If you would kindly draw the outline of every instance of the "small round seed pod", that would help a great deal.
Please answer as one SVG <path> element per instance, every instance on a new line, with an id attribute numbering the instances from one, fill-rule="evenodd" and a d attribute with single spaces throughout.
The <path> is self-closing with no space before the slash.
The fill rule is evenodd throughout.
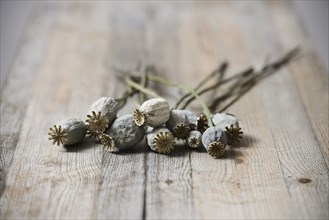
<path id="1" fill-rule="evenodd" d="M 107 151 L 114 152 L 119 150 L 116 148 L 115 147 L 113 138 L 111 136 L 104 133 L 103 132 L 100 136 L 99 134 L 99 139 L 101 143 L 104 147 L 104 149 L 109 150 Z"/>
<path id="2" fill-rule="evenodd" d="M 207 117 L 205 115 L 201 115 L 197 117 L 196 128 L 196 130 L 201 131 L 199 132 L 204 133 L 209 126 Z"/>
<path id="3" fill-rule="evenodd" d="M 192 112 L 188 110 L 187 110 L 183 109 L 185 110 L 180 110 L 183 111 L 185 113 L 188 118 L 189 122 L 189 125 L 191 130 L 195 130 L 196 128 L 197 116 Z"/>
<path id="4" fill-rule="evenodd" d="M 172 132 L 174 136 L 181 139 L 186 139 L 190 132 L 189 122 L 188 118 L 184 112 L 180 110 L 171 110 L 170 113 L 170 117 L 166 124 L 166 127 Z"/>
<path id="5" fill-rule="evenodd" d="M 201 132 L 194 130 L 196 131 L 191 131 L 189 136 L 187 137 L 186 141 L 188 146 L 192 148 L 200 148 L 198 147 L 202 146 L 202 136 Z"/>
<path id="6" fill-rule="evenodd" d="M 108 121 L 108 124 L 111 124 L 114 120 L 116 117 L 117 113 L 119 109 L 119 103 L 114 99 L 110 97 L 102 97 L 94 102 L 91 106 L 89 110 L 90 113 L 94 112 L 96 113 L 100 112 L 100 116 L 104 116 Z"/>
<path id="7" fill-rule="evenodd" d="M 239 125 L 238 119 L 233 115 L 225 113 L 216 113 L 216 114 L 212 116 L 212 120 L 214 124 L 214 125 L 224 130 L 226 134 L 228 144 L 232 146 L 236 145 L 240 140 L 242 137 L 243 132 L 242 131 Z"/>
<path id="8" fill-rule="evenodd" d="M 165 100 L 161 98 L 155 98 L 144 102 L 140 107 L 140 108 L 135 110 L 133 116 L 134 114 L 134 119 L 135 123 L 139 126 L 141 126 L 145 124 L 151 127 L 158 127 L 162 125 L 167 122 L 170 116 L 169 103 Z"/>
<path id="9" fill-rule="evenodd" d="M 227 144 L 227 140 L 225 132 L 221 128 L 217 127 L 211 126 L 203 133 L 202 138 L 202 143 L 205 148 L 210 156 L 215 157 L 213 158 L 218 158 L 223 156 L 225 152 L 225 149 Z"/>
<path id="10" fill-rule="evenodd" d="M 174 140 L 175 141 L 174 148 L 178 147 L 182 147 L 186 146 L 186 139 L 183 139 L 175 137 Z"/>
<path id="11" fill-rule="evenodd" d="M 163 154 L 167 154 L 171 152 L 170 151 L 174 149 L 175 141 L 175 139 L 169 129 L 165 128 L 161 127 L 163 128 L 158 128 L 153 130 L 152 132 L 147 134 L 146 138 L 149 146 L 153 151 Z"/>
<path id="12" fill-rule="evenodd" d="M 48 139 L 52 141 L 53 144 L 61 145 L 69 145 L 77 143 L 81 141 L 85 138 L 86 132 L 87 129 L 85 124 L 82 120 L 74 118 L 68 118 L 70 119 L 66 119 L 59 122 L 51 128 L 50 127 L 49 134 L 48 132 L 49 137 Z"/>
<path id="13" fill-rule="evenodd" d="M 87 134 L 89 137 L 93 137 L 94 139 L 99 140 L 99 136 L 108 128 L 109 122 L 105 115 L 101 115 L 101 112 L 96 113 L 93 110 L 91 115 L 87 115 L 86 125 L 87 127 Z"/>
<path id="14" fill-rule="evenodd" d="M 140 127 L 136 125 L 133 119 L 133 116 L 129 114 L 117 118 L 106 132 L 114 141 L 114 147 L 111 152 L 116 152 L 120 150 L 125 150 L 133 147 L 142 140 L 145 134 L 145 131 L 143 127 Z"/>

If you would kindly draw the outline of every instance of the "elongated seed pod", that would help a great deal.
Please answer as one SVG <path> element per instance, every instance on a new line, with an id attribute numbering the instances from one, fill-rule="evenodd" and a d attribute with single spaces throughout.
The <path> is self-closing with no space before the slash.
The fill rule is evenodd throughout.
<path id="1" fill-rule="evenodd" d="M 109 124 L 111 124 L 114 120 L 116 118 L 119 107 L 119 103 L 114 99 L 110 97 L 102 97 L 94 102 L 91 106 L 89 110 L 89 113 L 95 112 L 96 113 L 100 112 L 100 116 L 104 116 L 108 121 Z"/>
<path id="2" fill-rule="evenodd" d="M 226 136 L 225 131 L 218 127 L 212 126 L 211 126 L 203 133 L 202 137 L 202 141 L 203 145 L 207 151 L 209 155 L 215 158 L 218 158 L 223 156 L 225 152 L 225 149 L 227 144 L 227 140 Z"/>
<path id="3" fill-rule="evenodd" d="M 170 113 L 170 117 L 166 124 L 166 127 L 172 132 L 175 137 L 179 138 L 184 139 L 189 135 L 190 131 L 189 122 L 188 118 L 184 112 L 180 110 L 171 110 Z"/>
<path id="4" fill-rule="evenodd" d="M 134 113 L 134 119 L 135 123 L 139 126 L 141 126 L 145 124 L 151 127 L 159 127 L 167 122 L 170 116 L 169 103 L 165 100 L 161 98 L 155 98 L 145 101 L 140 107 L 140 108 L 135 110 Z"/>
<path id="5" fill-rule="evenodd" d="M 162 128 L 157 128 L 152 131 L 153 132 L 148 133 L 146 137 L 148 145 L 153 151 L 163 154 L 167 154 L 171 152 L 174 148 L 175 143 L 175 139 L 170 130 L 166 128 L 160 127 Z"/>
<path id="6" fill-rule="evenodd" d="M 188 146 L 192 148 L 198 148 L 202 146 L 202 136 L 201 132 L 194 130 L 193 132 L 192 130 L 186 140 Z"/>
<path id="7" fill-rule="evenodd" d="M 70 145 L 75 144 L 81 141 L 85 138 L 86 132 L 87 129 L 85 124 L 82 120 L 75 118 L 69 118 L 61 121 L 57 123 L 51 128 L 48 134 L 49 136 L 49 140 L 52 140 L 53 144 L 57 144 L 58 145 L 62 144 L 65 145 Z"/>
<path id="8" fill-rule="evenodd" d="M 114 147 L 112 151 L 113 152 L 117 152 L 121 150 L 125 150 L 133 147 L 142 140 L 145 134 L 145 131 L 143 127 L 140 127 L 136 125 L 133 119 L 133 116 L 129 114 L 117 118 L 106 132 L 114 141 Z"/>

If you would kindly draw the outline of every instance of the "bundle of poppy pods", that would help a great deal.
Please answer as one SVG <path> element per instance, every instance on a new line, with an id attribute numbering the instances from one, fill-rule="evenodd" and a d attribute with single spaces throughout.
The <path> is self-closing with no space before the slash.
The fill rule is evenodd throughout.
<path id="1" fill-rule="evenodd" d="M 79 119 L 74 118 L 66 119 L 57 123 L 49 131 L 48 135 L 53 144 L 62 145 L 70 145 L 78 143 L 83 140 L 86 136 L 93 138 L 104 146 L 104 148 L 113 153 L 117 153 L 131 149 L 146 138 L 146 142 L 152 151 L 162 154 L 169 154 L 179 143 L 183 143 L 187 146 L 194 149 L 201 148 L 205 148 L 210 156 L 215 158 L 219 158 L 223 156 L 227 145 L 234 145 L 240 141 L 242 133 L 238 120 L 234 115 L 223 113 L 217 113 L 209 117 L 202 115 L 198 116 L 189 110 L 170 109 L 169 103 L 165 99 L 159 98 L 155 98 L 147 100 L 137 109 L 132 114 L 128 114 L 118 117 L 119 103 L 114 99 L 110 97 L 102 97 L 94 102 L 91 106 L 85 122 Z"/>

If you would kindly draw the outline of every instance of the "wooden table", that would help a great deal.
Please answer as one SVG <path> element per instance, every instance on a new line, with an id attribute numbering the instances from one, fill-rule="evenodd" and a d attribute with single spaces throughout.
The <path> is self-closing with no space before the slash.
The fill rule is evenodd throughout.
<path id="1" fill-rule="evenodd" d="M 107 1 L 89 2 L 72 2 L 39 3 L 31 16 L 16 57 L 1 93 L 1 168 L 0 172 L 1 218 L 33 218 L 172 219 L 212 219 L 229 218 L 268 219 L 279 218 L 328 219 L 328 190 L 329 140 L 328 117 L 328 74 L 316 53 L 290 2 L 275 1 L 251 2 L 247 1 L 235 2 L 218 1 L 204 2 L 111 2 Z M 118 97 L 123 91 L 123 86 L 117 82 L 109 67 L 115 65 L 131 68 L 139 61 L 157 65 L 171 81 L 194 85 L 224 59 L 230 62 L 229 76 L 252 65 L 257 69 L 263 65 L 265 56 L 273 60 L 298 44 L 302 49 L 301 57 L 258 85 L 228 110 L 238 116 L 245 133 L 243 141 L 238 148 L 230 148 L 223 159 L 212 159 L 207 153 L 178 148 L 168 156 L 154 153 L 144 147 L 122 154 L 103 153 L 101 145 L 88 140 L 71 150 L 51 145 L 47 138 L 48 128 L 58 120 L 72 116 L 84 119 L 90 105 L 96 99 L 103 96 Z M 121 113 L 129 113 L 133 110 L 130 104 Z"/>

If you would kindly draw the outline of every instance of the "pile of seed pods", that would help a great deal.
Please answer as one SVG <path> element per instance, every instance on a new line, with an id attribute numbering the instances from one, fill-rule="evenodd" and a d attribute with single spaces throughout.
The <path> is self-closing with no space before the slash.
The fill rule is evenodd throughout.
<path id="1" fill-rule="evenodd" d="M 140 142 L 144 140 L 152 151 L 162 154 L 168 154 L 178 145 L 182 143 L 192 149 L 205 148 L 210 156 L 215 158 L 219 158 L 223 156 L 227 145 L 235 146 L 241 139 L 242 132 L 236 117 L 230 114 L 224 113 L 217 113 L 211 116 L 211 126 L 208 119 L 205 115 L 198 116 L 188 110 L 182 110 L 170 109 L 169 103 L 164 99 L 160 98 L 156 98 L 145 101 L 139 108 L 134 110 L 133 114 L 127 114 L 122 116 L 118 116 L 119 104 L 116 100 L 110 97 L 102 97 L 94 102 L 91 106 L 86 120 L 84 121 L 75 118 L 71 118 L 58 122 L 50 129 L 48 135 L 53 144 L 62 145 L 70 145 L 78 143 L 83 140 L 86 136 L 94 139 L 102 144 L 104 148 L 113 153 L 129 150 L 134 147 Z"/>

